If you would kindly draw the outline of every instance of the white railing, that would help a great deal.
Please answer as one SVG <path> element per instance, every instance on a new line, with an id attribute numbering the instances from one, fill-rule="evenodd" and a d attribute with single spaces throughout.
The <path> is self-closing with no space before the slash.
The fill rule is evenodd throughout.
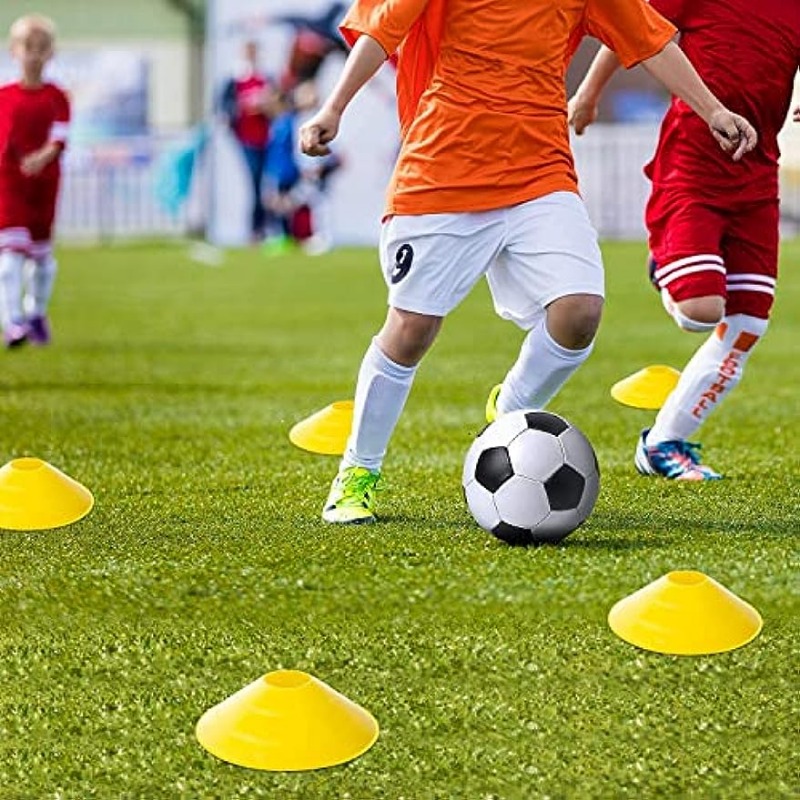
<path id="1" fill-rule="evenodd" d="M 205 172 L 200 168 L 188 201 L 172 214 L 164 205 L 164 164 L 176 150 L 190 145 L 193 133 L 169 137 L 142 137 L 72 145 L 65 162 L 64 179 L 59 211 L 58 236 L 59 240 L 89 240 L 104 241 L 150 237 L 180 237 L 202 229 L 206 220 Z M 593 221 L 604 239 L 638 239 L 644 237 L 643 212 L 649 188 L 641 170 L 652 154 L 657 134 L 655 125 L 596 125 L 584 137 L 572 137 L 582 192 Z M 800 153 L 795 153 L 794 148 L 800 149 L 800 142 L 795 139 L 789 147 L 784 146 L 786 166 L 782 173 L 782 206 L 785 235 L 800 235 Z M 386 175 L 370 174 L 355 181 L 349 180 L 346 166 L 337 178 L 348 191 L 372 191 L 380 202 Z M 343 203 L 334 209 L 341 221 L 349 206 Z M 345 244 L 348 236 L 333 231 L 334 240 Z M 369 217 L 377 220 L 380 209 L 369 210 Z M 330 201 L 336 205 L 338 192 L 335 188 Z M 379 186 L 364 186 L 369 179 Z"/>
<path id="2" fill-rule="evenodd" d="M 64 162 L 63 181 L 58 214 L 57 237 L 61 240 L 91 240 L 104 241 L 153 237 L 178 237 L 186 235 L 190 228 L 190 208 L 186 203 L 173 214 L 159 198 L 164 162 L 175 149 L 185 146 L 189 135 L 171 137 L 143 137 L 114 139 L 87 144 L 75 143 L 71 145 Z"/>

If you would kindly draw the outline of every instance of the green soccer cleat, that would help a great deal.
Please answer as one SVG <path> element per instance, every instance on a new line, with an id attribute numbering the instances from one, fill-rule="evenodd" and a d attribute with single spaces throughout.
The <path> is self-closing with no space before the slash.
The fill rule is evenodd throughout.
<path id="1" fill-rule="evenodd" d="M 487 423 L 491 423 L 494 422 L 498 415 L 497 402 L 499 394 L 502 388 L 502 384 L 497 384 L 492 388 L 486 401 L 485 414 Z"/>
<path id="2" fill-rule="evenodd" d="M 374 510 L 376 492 L 380 490 L 381 472 L 374 472 L 362 467 L 354 466 L 340 470 L 332 483 L 328 497 L 322 513 L 322 518 L 326 523 L 345 524 L 362 524 L 375 522 L 376 518 Z"/>

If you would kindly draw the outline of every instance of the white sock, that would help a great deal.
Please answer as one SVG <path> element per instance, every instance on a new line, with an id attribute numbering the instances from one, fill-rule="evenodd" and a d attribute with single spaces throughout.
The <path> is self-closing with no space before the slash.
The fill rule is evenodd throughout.
<path id="1" fill-rule="evenodd" d="M 408 367 L 395 363 L 384 354 L 373 340 L 364 357 L 359 371 L 355 396 L 353 426 L 342 461 L 341 467 L 359 466 L 375 471 L 380 469 L 391 437 L 407 399 L 417 367 Z"/>
<path id="2" fill-rule="evenodd" d="M 708 416 L 741 380 L 745 364 L 755 344 L 764 333 L 768 324 L 767 320 L 742 314 L 725 317 L 716 330 L 695 353 L 684 369 L 677 385 L 658 414 L 654 424 L 647 437 L 646 444 L 652 445 L 665 441 L 688 439 L 700 426 Z"/>
<path id="3" fill-rule="evenodd" d="M 24 314 L 22 297 L 24 269 L 26 258 L 24 254 L 9 250 L 2 250 L 0 254 L 0 323 L 4 329 L 12 323 L 20 323 L 24 321 Z"/>
<path id="4" fill-rule="evenodd" d="M 29 278 L 25 299 L 25 310 L 29 317 L 42 317 L 46 315 L 52 293 L 57 271 L 57 263 L 51 252 L 36 258 L 31 263 L 32 267 Z"/>
<path id="5" fill-rule="evenodd" d="M 518 359 L 504 379 L 497 401 L 497 409 L 500 414 L 520 409 L 543 409 L 546 405 L 590 354 L 594 344 L 580 350 L 572 350 L 563 347 L 553 340 L 546 328 L 546 324 L 544 319 L 530 331 L 523 342 Z"/>

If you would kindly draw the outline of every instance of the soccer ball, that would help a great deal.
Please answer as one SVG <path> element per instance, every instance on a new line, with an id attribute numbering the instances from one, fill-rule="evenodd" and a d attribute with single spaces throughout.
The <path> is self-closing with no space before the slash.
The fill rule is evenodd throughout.
<path id="1" fill-rule="evenodd" d="M 520 410 L 501 415 L 475 438 L 465 458 L 462 481 L 466 503 L 473 517 L 482 528 L 512 545 L 559 542 L 587 519 L 595 504 L 599 490 L 599 468 L 593 448 L 583 433 L 560 416 L 548 412 Z"/>

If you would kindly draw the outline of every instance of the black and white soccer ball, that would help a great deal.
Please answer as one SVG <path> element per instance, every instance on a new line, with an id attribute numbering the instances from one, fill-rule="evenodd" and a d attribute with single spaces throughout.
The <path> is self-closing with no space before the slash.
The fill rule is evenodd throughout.
<path id="1" fill-rule="evenodd" d="M 473 442 L 465 458 L 462 483 L 467 505 L 474 518 L 482 528 L 512 545 L 556 543 L 573 531 L 587 519 L 595 504 L 600 486 L 599 468 L 594 450 L 586 437 L 580 430 L 558 415 L 543 411 L 520 410 L 502 415 L 482 431 Z"/>

